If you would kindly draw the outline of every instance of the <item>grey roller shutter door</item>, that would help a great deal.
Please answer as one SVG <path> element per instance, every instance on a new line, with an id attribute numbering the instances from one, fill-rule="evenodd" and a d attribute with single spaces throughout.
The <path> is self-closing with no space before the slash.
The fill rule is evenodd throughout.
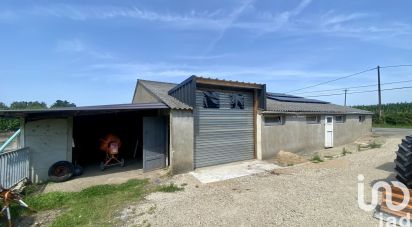
<path id="1" fill-rule="evenodd" d="M 245 101 L 244 109 L 230 109 L 230 93 L 219 92 L 220 102 L 220 109 L 203 108 L 203 91 L 196 91 L 196 97 L 195 122 L 195 167 L 201 167 L 252 159 L 254 158 L 253 131 L 253 96 L 249 93 L 239 93 L 244 95 Z"/>

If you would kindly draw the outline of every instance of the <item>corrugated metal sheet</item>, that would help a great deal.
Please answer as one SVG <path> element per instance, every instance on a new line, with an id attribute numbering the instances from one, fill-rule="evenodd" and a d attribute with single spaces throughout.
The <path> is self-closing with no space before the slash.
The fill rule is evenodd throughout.
<path id="1" fill-rule="evenodd" d="M 169 95 L 172 96 L 182 102 L 192 107 L 195 106 L 195 98 L 196 84 L 194 79 L 193 81 L 193 76 L 192 76 L 174 88 L 169 91 Z"/>
<path id="2" fill-rule="evenodd" d="M 196 91 L 195 127 L 195 167 L 201 167 L 227 163 L 251 159 L 254 157 L 253 152 L 253 97 L 252 93 L 242 93 L 245 98 L 245 109 L 230 109 L 230 93 L 219 92 L 220 102 L 220 109 L 207 109 L 203 108 L 203 91 Z"/>
<path id="3" fill-rule="evenodd" d="M 17 150 L 4 153 L 0 154 L 0 184 L 5 188 L 9 188 L 20 182 L 22 180 L 29 177 L 29 148 L 25 147 L 27 148 L 22 148 Z"/>

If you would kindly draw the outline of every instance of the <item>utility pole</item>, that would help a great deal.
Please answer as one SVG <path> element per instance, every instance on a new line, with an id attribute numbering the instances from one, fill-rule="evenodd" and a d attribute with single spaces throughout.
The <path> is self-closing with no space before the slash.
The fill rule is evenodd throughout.
<path id="1" fill-rule="evenodd" d="M 347 88 L 346 90 L 345 88 L 344 93 L 345 91 L 344 96 L 345 94 L 344 99 L 344 106 L 346 106 L 346 102 L 347 98 L 346 100 L 347 94 Z"/>
<path id="2" fill-rule="evenodd" d="M 380 67 L 378 64 L 377 68 L 378 82 L 378 104 L 379 118 L 381 121 L 382 117 L 381 101 L 381 88 L 380 73 Z"/>

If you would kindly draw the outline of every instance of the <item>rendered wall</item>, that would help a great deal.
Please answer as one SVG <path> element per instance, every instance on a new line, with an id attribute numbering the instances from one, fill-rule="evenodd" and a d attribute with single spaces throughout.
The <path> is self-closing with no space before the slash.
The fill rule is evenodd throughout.
<path id="1" fill-rule="evenodd" d="M 138 85 L 135 92 L 132 103 L 151 103 L 160 102 L 160 100 L 158 99 L 147 90 L 147 89 L 140 85 Z"/>
<path id="2" fill-rule="evenodd" d="M 194 156 L 194 121 L 192 111 L 175 110 L 171 110 L 170 113 L 170 169 L 173 174 L 191 171 L 194 169 L 194 162 L 193 164 Z"/>
<path id="3" fill-rule="evenodd" d="M 67 118 L 63 119 L 46 119 L 26 122 L 24 129 L 24 145 L 30 148 L 30 178 L 35 183 L 45 182 L 48 178 L 48 170 L 52 164 L 58 161 L 66 160 L 71 161 L 72 147 L 72 122 L 71 118 Z"/>
<path id="4" fill-rule="evenodd" d="M 324 115 L 321 116 L 321 122 L 316 124 L 307 123 L 305 116 L 289 115 L 285 116 L 285 123 L 282 125 L 265 125 L 265 119 L 262 115 L 261 128 L 261 155 L 257 154 L 263 159 L 267 159 L 275 157 L 277 153 L 281 150 L 292 152 L 301 155 L 305 155 L 309 154 L 313 151 L 324 148 L 325 140 L 325 134 Z M 353 142 L 360 137 L 371 132 L 371 116 L 367 116 L 364 122 L 360 123 L 358 119 L 358 115 L 347 115 L 345 123 L 336 123 L 334 118 L 334 146 L 337 146 Z"/>

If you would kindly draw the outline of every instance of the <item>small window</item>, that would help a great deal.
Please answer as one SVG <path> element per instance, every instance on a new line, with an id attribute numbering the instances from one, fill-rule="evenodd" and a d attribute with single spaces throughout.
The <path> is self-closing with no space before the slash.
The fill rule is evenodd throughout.
<path id="1" fill-rule="evenodd" d="M 231 94 L 230 97 L 231 105 L 231 109 L 244 109 L 244 96 L 241 94 Z"/>
<path id="2" fill-rule="evenodd" d="M 339 116 L 335 116 L 335 119 L 337 123 L 344 123 L 345 121 L 345 116 L 341 115 L 337 115 Z"/>
<path id="3" fill-rule="evenodd" d="M 284 124 L 284 117 L 280 115 L 267 115 L 269 116 L 265 116 L 265 125 L 269 126 L 272 125 L 280 125 Z"/>
<path id="4" fill-rule="evenodd" d="M 207 91 L 203 92 L 203 107 L 206 108 L 220 108 L 220 102 L 219 93 L 210 91 Z"/>
<path id="5" fill-rule="evenodd" d="M 363 115 L 359 115 L 359 122 L 361 123 L 365 121 L 365 116 Z"/>
<path id="6" fill-rule="evenodd" d="M 316 123 L 320 123 L 320 116 L 318 115 L 307 115 L 306 118 L 307 123 L 316 124 Z"/>

